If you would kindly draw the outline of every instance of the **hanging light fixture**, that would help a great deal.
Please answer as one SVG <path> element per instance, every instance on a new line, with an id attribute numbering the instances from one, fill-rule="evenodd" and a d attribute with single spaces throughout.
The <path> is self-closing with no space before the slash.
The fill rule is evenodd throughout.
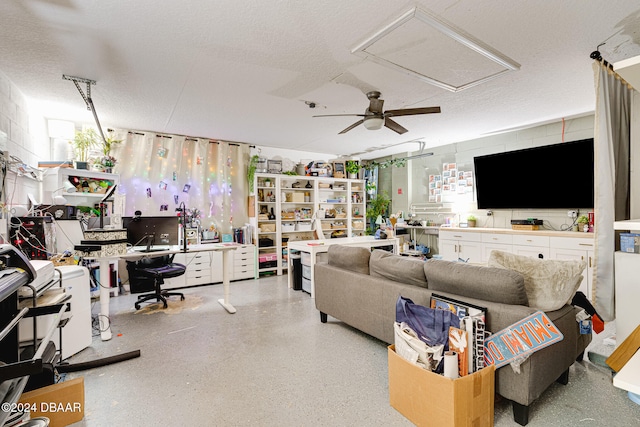
<path id="1" fill-rule="evenodd" d="M 380 130 L 384 123 L 384 119 L 381 117 L 377 117 L 373 117 L 365 118 L 363 122 L 364 127 L 369 130 Z"/>

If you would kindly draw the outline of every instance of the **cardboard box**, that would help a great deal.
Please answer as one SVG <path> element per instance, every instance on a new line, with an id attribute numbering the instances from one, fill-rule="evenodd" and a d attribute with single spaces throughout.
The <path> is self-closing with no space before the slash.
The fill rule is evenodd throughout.
<path id="1" fill-rule="evenodd" d="M 388 348 L 388 367 L 390 404 L 403 415 L 418 426 L 458 427 L 465 426 L 493 426 L 494 418 L 495 366 L 490 366 L 474 373 L 454 380 L 421 368 L 405 360 L 395 352 L 395 346 L 391 344 Z"/>
<path id="2" fill-rule="evenodd" d="M 20 399 L 20 403 L 28 403 L 31 408 L 31 418 L 40 417 L 47 417 L 50 421 L 49 427 L 64 427 L 82 420 L 84 417 L 85 402 L 84 387 L 84 382 L 82 377 L 62 382 L 23 393 Z"/>

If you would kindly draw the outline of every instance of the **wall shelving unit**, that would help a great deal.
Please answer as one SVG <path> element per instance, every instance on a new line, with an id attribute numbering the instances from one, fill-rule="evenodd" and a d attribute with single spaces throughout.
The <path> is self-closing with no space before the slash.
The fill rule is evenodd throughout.
<path id="1" fill-rule="evenodd" d="M 254 219 L 255 241 L 258 242 L 258 272 L 281 275 L 287 268 L 287 243 L 291 241 L 360 236 L 365 234 L 366 217 L 365 180 L 339 178 L 299 176 L 260 173 L 255 176 L 254 188 L 256 189 Z"/>

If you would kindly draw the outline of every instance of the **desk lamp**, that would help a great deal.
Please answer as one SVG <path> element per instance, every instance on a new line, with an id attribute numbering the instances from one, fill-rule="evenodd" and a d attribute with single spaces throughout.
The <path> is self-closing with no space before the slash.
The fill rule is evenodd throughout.
<path id="1" fill-rule="evenodd" d="M 180 216 L 180 223 L 182 227 L 183 247 L 181 252 L 186 253 L 188 250 L 187 246 L 186 225 L 186 206 L 184 202 L 181 202 L 178 208 L 177 207 L 175 211 L 180 212 L 179 218 Z"/>

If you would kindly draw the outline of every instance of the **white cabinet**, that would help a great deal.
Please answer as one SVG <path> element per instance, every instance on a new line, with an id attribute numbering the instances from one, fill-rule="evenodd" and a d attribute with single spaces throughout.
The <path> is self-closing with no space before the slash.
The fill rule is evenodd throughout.
<path id="1" fill-rule="evenodd" d="M 218 251 L 203 251 L 199 252 L 176 253 L 174 257 L 174 262 L 186 265 L 186 270 L 185 274 L 174 278 L 165 279 L 165 286 L 169 288 L 176 288 L 214 283 L 221 283 L 223 280 L 223 253 Z M 230 251 L 229 261 L 229 265 L 225 266 L 228 270 L 230 280 L 238 280 L 256 278 L 256 249 L 255 245 L 240 245 L 236 250 Z"/>
<path id="2" fill-rule="evenodd" d="M 296 176 L 275 174 L 256 174 L 254 184 L 256 190 L 255 213 L 255 240 L 258 244 L 258 272 L 274 272 L 279 275 L 287 268 L 287 248 L 288 242 L 321 238 L 361 236 L 365 234 L 366 216 L 365 185 L 364 180 L 340 178 Z"/>
<path id="3" fill-rule="evenodd" d="M 441 230 L 439 236 L 439 245 L 440 253 L 444 259 L 453 261 L 464 260 L 465 262 L 478 263 L 482 261 L 482 234 L 471 232 L 461 232 L 449 230 Z"/>
<path id="4" fill-rule="evenodd" d="M 538 235 L 532 234 L 536 232 L 532 230 L 531 234 L 513 234 L 513 252 L 514 254 L 544 259 L 548 259 L 550 256 L 550 249 L 549 247 L 550 243 L 549 236 Z"/>
<path id="5" fill-rule="evenodd" d="M 528 231 L 501 229 L 476 229 L 441 229 L 439 233 L 439 249 L 443 259 L 455 261 L 459 259 L 485 263 L 489 260 L 491 251 L 498 250 L 541 259 L 572 260 L 583 260 L 587 261 L 587 267 L 583 274 L 584 278 L 579 290 L 592 300 L 592 280 L 594 264 L 594 235 L 590 233 L 585 233 L 550 231 Z"/>
<path id="6" fill-rule="evenodd" d="M 231 280 L 235 280 L 252 279 L 256 278 L 256 253 L 254 245 L 243 245 L 234 251 L 231 251 L 231 259 L 232 265 L 230 270 L 231 274 Z M 220 271 L 220 280 L 222 280 L 222 275 Z"/>
<path id="7" fill-rule="evenodd" d="M 482 262 L 484 263 L 488 262 L 490 255 L 493 250 L 497 250 L 507 252 L 513 252 L 513 236 L 508 234 L 494 233 L 482 233 Z"/>
<path id="8" fill-rule="evenodd" d="M 584 278 L 578 290 L 583 292 L 590 300 L 594 300 L 592 293 L 592 280 L 594 264 L 594 250 L 595 242 L 591 239 L 564 237 L 550 237 L 550 258 L 561 260 L 583 260 L 587 262 L 587 268 L 583 274 Z"/>

